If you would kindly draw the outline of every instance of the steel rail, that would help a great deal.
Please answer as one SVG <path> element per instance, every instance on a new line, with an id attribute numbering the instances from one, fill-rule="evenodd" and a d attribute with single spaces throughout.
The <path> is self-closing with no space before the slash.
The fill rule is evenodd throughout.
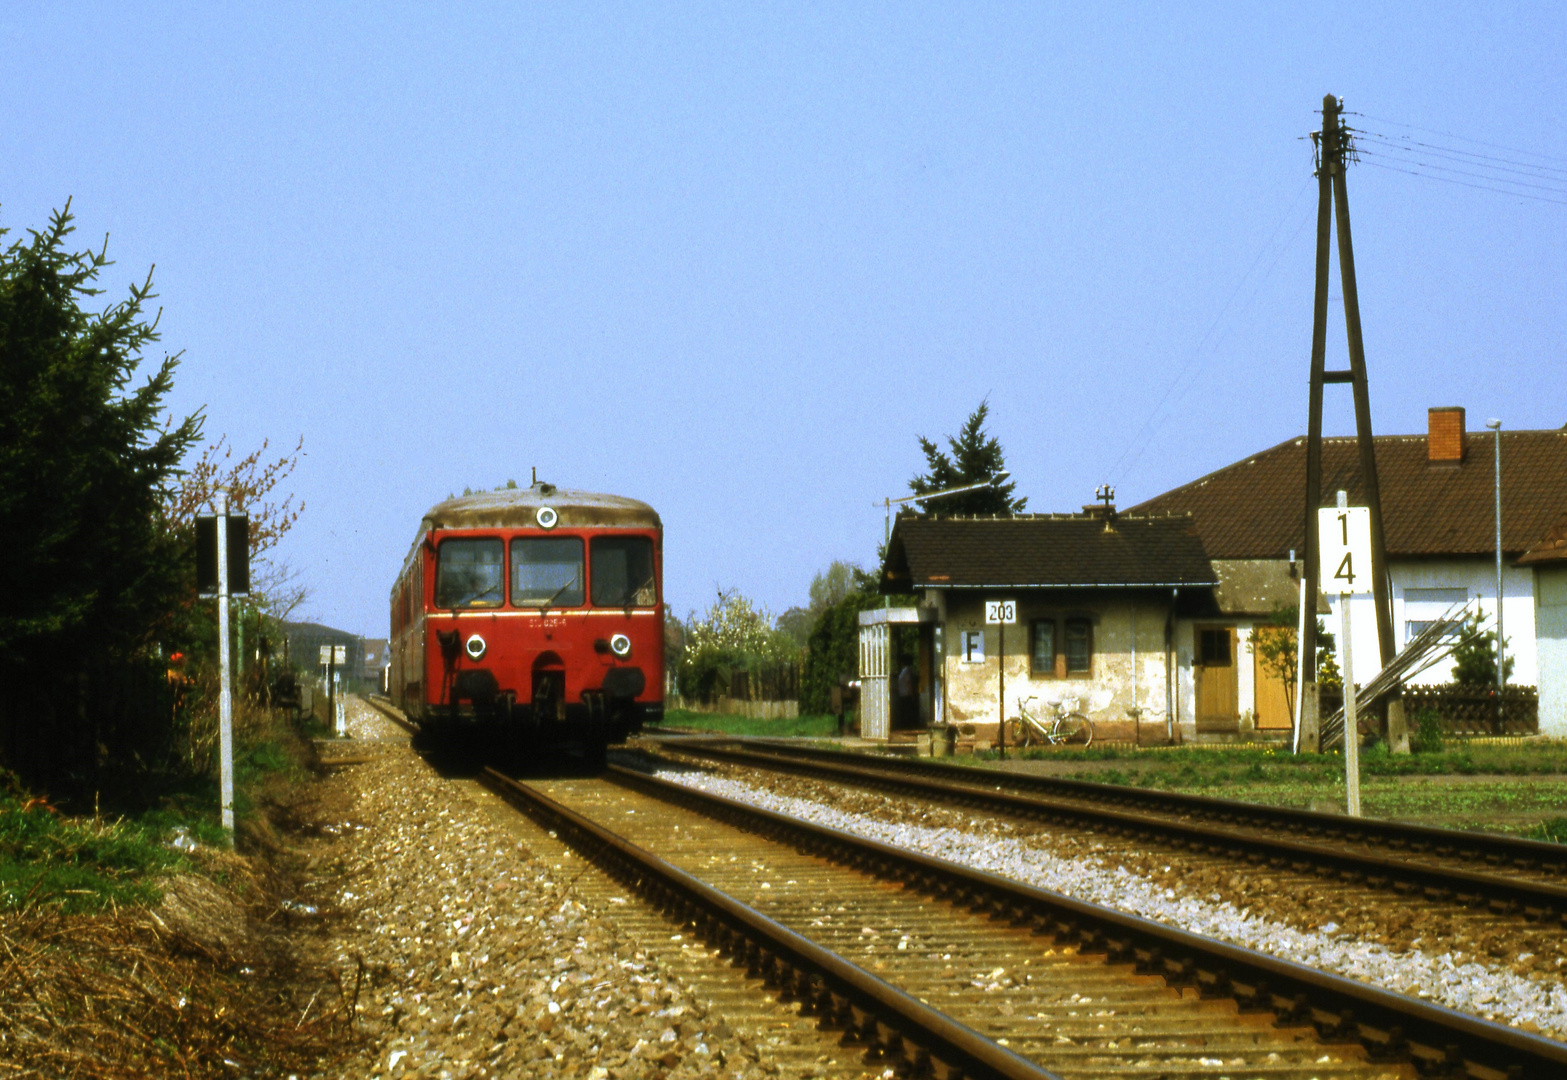
<path id="1" fill-rule="evenodd" d="M 379 696 L 367 695 L 361 695 L 361 699 L 410 734 L 418 734 L 419 728 L 387 702 L 382 701 Z"/>
<path id="2" fill-rule="evenodd" d="M 904 1061 L 912 1071 L 944 1078 L 1005 1078 L 1009 1080 L 1056 1080 L 1060 1078 L 891 985 L 862 968 L 785 927 L 540 792 L 487 767 L 478 777 L 481 784 L 600 862 L 608 871 L 684 919 L 694 922 L 702 936 L 749 963 L 750 971 L 781 991 L 781 997 L 801 999 L 803 1011 L 820 1013 L 824 1027 L 843 1026 L 890 1063 Z"/>
<path id="3" fill-rule="evenodd" d="M 929 760 L 891 757 L 785 744 L 778 740 L 723 738 L 663 740 L 672 749 L 732 745 L 766 749 L 771 754 L 803 759 L 835 762 L 887 773 L 937 777 L 962 784 L 1035 793 L 1086 802 L 1136 808 L 1294 832 L 1346 841 L 1460 858 L 1495 866 L 1508 863 L 1567 876 L 1567 845 L 1489 833 L 1370 818 L 1350 818 L 1340 814 L 1265 805 L 1205 795 L 1151 790 L 1071 778 L 1039 776 L 944 764 Z"/>
<path id="4" fill-rule="evenodd" d="M 1321 867 L 1375 886 L 1390 885 L 1405 892 L 1417 887 L 1428 897 L 1473 904 L 1486 903 L 1499 912 L 1520 911 L 1529 918 L 1555 917 L 1567 923 L 1567 886 L 1544 883 L 1357 852 L 1325 844 L 1264 836 L 1225 825 L 1186 822 L 1046 797 L 923 778 L 822 761 L 800 761 L 789 757 L 708 746 L 687 750 L 699 756 L 742 765 L 769 768 L 868 786 L 904 791 L 917 796 L 967 804 L 1022 817 L 1081 823 L 1119 833 L 1143 836 L 1190 849 L 1232 853 L 1298 869 Z"/>
<path id="5" fill-rule="evenodd" d="M 949 901 L 966 902 L 995 918 L 1002 918 L 1116 962 L 1132 963 L 1139 972 L 1162 976 L 1169 987 L 1193 988 L 1204 997 L 1234 998 L 1245 1012 L 1273 1012 L 1276 1021 L 1309 1023 L 1327 1040 L 1359 1041 L 1373 1061 L 1411 1061 L 1423 1074 L 1468 1076 L 1480 1080 L 1557 1080 L 1567 1074 L 1567 1045 L 1288 961 L 1200 936 L 1003 877 L 842 832 L 614 765 L 609 772 L 615 780 L 745 829 L 790 842 L 801 851 L 825 857 Z"/>

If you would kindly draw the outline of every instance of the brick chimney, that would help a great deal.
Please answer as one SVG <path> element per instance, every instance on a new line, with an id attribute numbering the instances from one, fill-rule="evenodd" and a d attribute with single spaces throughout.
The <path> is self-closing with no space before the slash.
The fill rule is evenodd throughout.
<path id="1" fill-rule="evenodd" d="M 1466 453 L 1465 409 L 1461 407 L 1438 407 L 1428 409 L 1428 463 L 1458 465 L 1464 460 Z"/>

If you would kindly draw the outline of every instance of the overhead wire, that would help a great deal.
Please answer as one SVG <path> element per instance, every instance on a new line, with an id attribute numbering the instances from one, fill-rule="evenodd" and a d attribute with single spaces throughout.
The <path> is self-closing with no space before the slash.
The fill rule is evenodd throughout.
<path id="1" fill-rule="evenodd" d="M 1531 194 L 1462 181 L 1446 177 L 1434 176 L 1428 173 L 1394 166 L 1374 161 L 1366 161 L 1362 163 L 1374 167 L 1431 180 L 1448 183 L 1473 189 L 1513 196 L 1519 198 L 1567 206 L 1567 200 L 1559 200 Z"/>
<path id="2" fill-rule="evenodd" d="M 1402 136 L 1345 127 L 1352 141 L 1349 149 L 1352 159 L 1372 167 L 1477 190 L 1558 205 L 1567 205 L 1567 158 L 1354 112 L 1342 114 L 1491 149 L 1562 164 L 1543 164 Z M 1313 178 L 1309 176 L 1279 221 L 1135 436 L 1126 445 L 1110 471 L 1112 482 L 1121 483 L 1148 448 L 1167 415 L 1167 406 L 1185 396 L 1188 378 L 1206 350 L 1220 341 L 1215 336 L 1244 287 L 1287 223 Z M 1304 220 L 1278 251 L 1241 309 L 1249 308 L 1277 264 L 1304 227 Z"/>
<path id="3" fill-rule="evenodd" d="M 1371 116 L 1360 112 L 1344 112 L 1346 116 L 1358 116 L 1373 122 L 1392 125 L 1460 141 L 1540 158 L 1567 163 L 1567 157 L 1563 157 L 1490 142 L 1452 133 L 1422 127 L 1399 121 Z"/>
<path id="4" fill-rule="evenodd" d="M 1353 160 L 1378 168 L 1464 187 L 1548 203 L 1567 205 L 1567 160 L 1556 156 L 1358 113 L 1345 113 L 1382 125 L 1390 125 L 1541 160 L 1528 162 L 1517 156 L 1508 157 L 1407 136 L 1346 126 L 1351 142 L 1349 149 Z"/>
<path id="5" fill-rule="evenodd" d="M 1405 154 L 1431 156 L 1469 166 L 1538 179 L 1567 180 L 1567 169 L 1557 169 L 1553 167 L 1531 166 L 1526 163 L 1514 162 L 1437 147 L 1390 138 L 1358 129 L 1350 129 L 1355 138 L 1358 150 L 1363 151 L 1368 138 L 1375 145 L 1385 147 Z M 1505 162 L 1502 164 L 1487 164 L 1492 161 Z"/>
<path id="6" fill-rule="evenodd" d="M 1495 183 L 1509 183 L 1520 187 L 1543 191 L 1556 195 L 1567 196 L 1567 187 L 1559 187 L 1515 181 L 1426 162 L 1411 161 L 1403 163 L 1415 168 L 1467 177 L 1472 179 L 1489 180 Z M 1362 148 L 1358 151 L 1361 156 L 1383 157 L 1387 156 Z M 1507 189 L 1493 188 L 1489 190 L 1509 191 Z M 1514 192 L 1522 196 L 1527 192 Z"/>

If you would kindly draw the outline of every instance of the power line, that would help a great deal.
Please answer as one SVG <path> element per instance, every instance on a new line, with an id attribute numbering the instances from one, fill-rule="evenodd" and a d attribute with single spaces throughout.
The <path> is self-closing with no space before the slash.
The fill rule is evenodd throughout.
<path id="1" fill-rule="evenodd" d="M 1427 161 L 1411 161 L 1406 163 L 1420 168 L 1483 180 L 1546 191 L 1550 193 L 1567 196 L 1567 188 L 1550 185 L 1538 184 L 1459 169 Z M 1380 157 L 1385 155 L 1362 148 L 1359 153 L 1364 156 Z"/>
<path id="2" fill-rule="evenodd" d="M 1388 124 L 1474 144 L 1545 159 L 1567 163 L 1567 158 L 1476 139 L 1465 136 L 1422 127 L 1399 121 L 1375 117 L 1362 113 L 1348 113 L 1344 115 L 1355 115 L 1374 122 Z"/>
<path id="3" fill-rule="evenodd" d="M 1552 199 L 1524 192 L 1515 191 L 1467 182 L 1412 169 L 1402 168 L 1376 161 L 1365 161 L 1364 164 L 1374 167 L 1435 181 L 1513 196 L 1520 198 L 1567 206 L 1567 200 Z"/>
<path id="4" fill-rule="evenodd" d="M 1366 139 L 1371 139 L 1377 144 L 1409 154 L 1427 154 L 1482 168 L 1541 178 L 1556 176 L 1567 178 L 1567 169 L 1536 165 L 1419 142 L 1405 138 L 1391 137 L 1354 128 L 1357 150 L 1363 146 Z M 1502 164 L 1488 164 L 1495 161 Z"/>

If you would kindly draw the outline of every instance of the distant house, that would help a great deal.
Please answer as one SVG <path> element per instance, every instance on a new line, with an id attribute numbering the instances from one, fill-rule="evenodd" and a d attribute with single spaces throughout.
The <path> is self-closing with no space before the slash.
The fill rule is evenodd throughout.
<path id="1" fill-rule="evenodd" d="M 1377 436 L 1375 442 L 1397 647 L 1454 602 L 1478 598 L 1489 615 L 1497 606 L 1493 434 L 1467 432 L 1463 408 L 1431 408 L 1425 434 Z M 1567 737 L 1567 430 L 1501 432 L 1502 542 L 1504 561 L 1502 610 L 1509 655 L 1515 662 L 1511 683 L 1540 686 L 1540 731 Z M 1305 438 L 1294 438 L 1131 508 L 1129 515 L 1187 514 L 1221 582 L 1221 602 L 1229 582 L 1268 580 L 1255 603 L 1232 605 L 1216 625 L 1248 644 L 1256 622 L 1242 608 L 1293 600 L 1285 586 L 1304 547 Z M 1352 506 L 1365 502 L 1355 438 L 1324 438 L 1322 456 L 1322 500 L 1330 506 L 1341 488 Z M 1369 597 L 1351 601 L 1355 675 L 1363 683 L 1381 667 L 1374 610 Z M 1177 647 L 1187 654 L 1199 682 L 1206 670 L 1210 627 L 1196 625 Z M 1235 709 L 1256 718 L 1269 710 L 1255 683 L 1250 696 L 1241 682 Z M 1424 674 L 1427 682 L 1448 681 L 1451 665 L 1442 664 Z M 1329 595 L 1329 631 L 1337 632 L 1339 598 Z"/>
<path id="2" fill-rule="evenodd" d="M 1182 628 L 1217 613 L 1215 592 L 1220 583 L 1192 521 L 1184 515 L 1115 514 L 1113 507 L 1095 507 L 1082 514 L 968 518 L 903 515 L 895 523 L 882 570 L 883 592 L 918 596 L 918 611 L 900 620 L 918 627 L 919 723 L 972 724 L 980 737 L 993 740 L 1001 717 L 1016 718 L 1019 699 L 1033 698 L 1047 715 L 1049 703 L 1070 699 L 1094 720 L 1101 737 L 1165 739 L 1175 725 L 1182 685 L 1176 646 Z M 1003 628 L 985 623 L 985 602 L 1000 599 L 1016 601 L 1017 624 Z M 866 612 L 864 641 L 881 642 L 876 615 Z M 888 657 L 862 658 L 862 671 L 885 674 Z"/>
<path id="3" fill-rule="evenodd" d="M 316 623 L 306 622 L 284 622 L 283 626 L 286 640 L 286 659 L 305 671 L 315 669 L 323 673 L 327 670 L 320 660 L 322 646 L 344 647 L 344 662 L 340 668 L 341 678 L 345 679 L 358 679 L 365 670 L 365 639 L 357 635 Z M 379 686 L 379 674 L 375 680 Z"/>

